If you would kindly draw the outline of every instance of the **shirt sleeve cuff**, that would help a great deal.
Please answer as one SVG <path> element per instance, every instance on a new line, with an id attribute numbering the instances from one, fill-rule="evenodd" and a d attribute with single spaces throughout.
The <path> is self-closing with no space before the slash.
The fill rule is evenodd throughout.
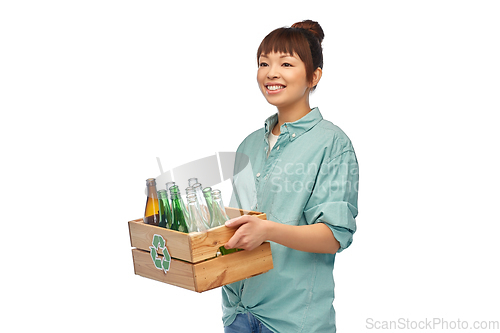
<path id="1" fill-rule="evenodd" d="M 355 217 L 357 214 L 357 209 L 346 202 L 331 202 L 318 205 L 309 209 L 304 212 L 308 224 L 320 223 L 324 223 L 329 227 L 337 241 L 339 242 L 340 247 L 337 253 L 341 252 L 348 247 L 349 247 L 353 239 L 353 235 L 356 230 L 356 224 Z"/>
<path id="2" fill-rule="evenodd" d="M 325 224 L 329 227 L 333 234 L 336 240 L 339 242 L 340 246 L 337 252 L 338 253 L 342 252 L 345 249 L 349 247 L 352 242 L 353 238 L 353 232 L 350 230 L 342 227 L 336 226 L 334 226 L 328 223 L 323 223 Z"/>

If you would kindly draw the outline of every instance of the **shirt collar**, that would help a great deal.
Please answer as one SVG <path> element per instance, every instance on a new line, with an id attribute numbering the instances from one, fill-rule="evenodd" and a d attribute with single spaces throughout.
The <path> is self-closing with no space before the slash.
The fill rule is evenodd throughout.
<path id="1" fill-rule="evenodd" d="M 315 107 L 307 114 L 298 120 L 294 122 L 285 122 L 280 128 L 281 133 L 288 133 L 289 140 L 293 141 L 312 128 L 323 119 L 318 107 Z M 268 138 L 269 133 L 278 121 L 278 115 L 277 113 L 266 119 L 264 129 L 265 127 L 265 138 Z"/>

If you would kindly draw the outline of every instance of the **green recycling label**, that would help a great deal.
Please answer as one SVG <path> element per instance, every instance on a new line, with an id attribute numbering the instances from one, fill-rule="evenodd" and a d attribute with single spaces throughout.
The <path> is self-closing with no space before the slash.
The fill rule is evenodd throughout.
<path id="1" fill-rule="evenodd" d="M 156 234 L 153 237 L 152 246 L 150 246 L 150 251 L 151 257 L 156 268 L 162 270 L 166 273 L 169 269 L 171 260 L 164 238 L 160 235 Z M 159 249 L 162 249 L 163 254 L 163 258 L 158 256 Z"/>

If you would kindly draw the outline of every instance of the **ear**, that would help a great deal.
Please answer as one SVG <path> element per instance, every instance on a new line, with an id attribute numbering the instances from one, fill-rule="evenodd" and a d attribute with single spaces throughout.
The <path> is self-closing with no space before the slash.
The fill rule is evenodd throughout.
<path id="1" fill-rule="evenodd" d="M 322 76 L 322 70 L 319 66 L 313 73 L 312 82 L 310 84 L 310 88 L 312 88 L 316 86 L 319 82 Z"/>

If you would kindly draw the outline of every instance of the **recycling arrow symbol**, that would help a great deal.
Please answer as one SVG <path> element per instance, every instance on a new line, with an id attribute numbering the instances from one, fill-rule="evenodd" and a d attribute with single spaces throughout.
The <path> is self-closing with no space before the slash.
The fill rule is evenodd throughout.
<path id="1" fill-rule="evenodd" d="M 161 235 L 155 234 L 153 237 L 152 246 L 149 246 L 150 250 L 151 257 L 156 268 L 162 270 L 166 273 L 169 270 L 171 259 L 163 237 Z M 158 254 L 159 249 L 162 249 L 163 257 L 159 257 Z"/>

